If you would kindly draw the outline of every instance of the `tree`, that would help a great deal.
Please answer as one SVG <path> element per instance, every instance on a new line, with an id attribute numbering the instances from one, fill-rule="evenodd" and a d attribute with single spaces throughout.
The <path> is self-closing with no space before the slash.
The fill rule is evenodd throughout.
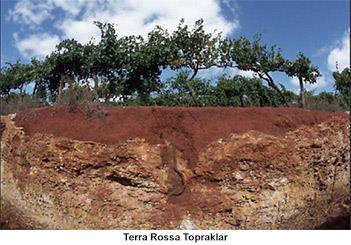
<path id="1" fill-rule="evenodd" d="M 204 29 L 203 19 L 197 20 L 193 29 L 190 31 L 187 25 L 184 24 L 184 19 L 181 19 L 177 29 L 172 36 L 172 41 L 173 55 L 170 63 L 172 69 L 177 69 L 184 68 L 192 70 L 192 74 L 187 80 L 187 85 L 196 104 L 199 104 L 199 99 L 193 87 L 192 82 L 200 69 L 207 69 L 217 64 L 218 64 L 220 56 L 219 43 L 221 37 L 220 33 L 206 33 Z"/>
<path id="2" fill-rule="evenodd" d="M 238 75 L 231 78 L 224 76 L 219 78 L 216 88 L 216 96 L 218 105 L 225 106 L 239 106 L 243 107 L 248 106 L 277 106 L 282 104 L 281 98 L 278 93 L 274 90 L 263 85 L 261 80 L 257 78 L 249 78 Z M 286 96 L 284 87 L 282 90 Z"/>
<path id="3" fill-rule="evenodd" d="M 123 87 L 126 76 L 126 60 L 131 51 L 129 47 L 126 39 L 119 38 L 114 24 L 108 23 L 95 22 L 101 32 L 101 40 L 96 46 L 91 42 L 85 46 L 85 53 L 87 57 L 86 64 L 89 77 L 93 79 L 94 83 L 94 88 L 98 94 L 99 90 L 102 96 L 107 100 L 115 94 L 120 93 L 123 95 Z M 101 83 L 101 87 L 98 89 L 98 79 Z"/>
<path id="4" fill-rule="evenodd" d="M 31 81 L 34 82 L 34 86 L 33 90 L 32 95 L 40 98 L 45 101 L 46 97 L 47 84 L 46 82 L 48 77 L 50 73 L 50 67 L 47 63 L 46 60 L 42 61 L 39 60 L 35 58 L 32 58 L 31 63 L 31 69 L 30 73 Z"/>
<path id="5" fill-rule="evenodd" d="M 31 69 L 32 69 L 30 64 L 24 64 L 22 63 L 18 60 L 16 63 L 12 64 L 8 63 L 7 66 L 1 69 L 0 86 L 1 93 L 5 95 L 8 95 L 11 90 L 13 90 L 18 89 L 21 96 L 23 96 L 25 91 L 25 86 L 31 82 Z"/>
<path id="6" fill-rule="evenodd" d="M 168 65 L 168 58 L 171 51 L 169 36 L 167 32 L 158 26 L 148 34 L 147 40 L 139 36 L 134 35 L 118 38 L 114 25 L 107 23 L 96 22 L 102 33 L 101 40 L 98 46 L 100 60 L 98 65 L 101 71 L 100 75 L 107 78 L 108 83 L 104 88 L 111 89 L 117 90 L 125 97 L 136 92 L 145 103 L 152 92 L 160 90 L 160 81 L 159 77 L 162 69 Z"/>
<path id="7" fill-rule="evenodd" d="M 130 52 L 127 56 L 126 62 L 127 78 L 126 82 L 127 88 L 130 92 L 136 91 L 140 97 L 141 101 L 148 103 L 149 99 L 151 93 L 159 91 L 161 84 L 160 77 L 162 69 L 166 68 L 170 51 L 169 42 L 169 37 L 167 32 L 158 26 L 148 34 L 147 40 L 144 40 L 141 36 L 135 37 L 129 37 L 127 44 L 129 45 Z"/>
<path id="8" fill-rule="evenodd" d="M 90 42 L 83 46 L 83 56 L 84 58 L 83 63 L 82 72 L 81 76 L 84 81 L 88 82 L 89 78 L 93 80 L 94 86 L 95 99 L 99 99 L 98 91 L 98 87 L 99 85 L 98 80 L 98 76 L 101 75 L 102 66 L 99 63 L 100 59 L 100 50 L 98 46 L 96 45 L 91 41 Z"/>
<path id="9" fill-rule="evenodd" d="M 8 65 L 6 66 L 1 68 L 0 77 L 0 94 L 4 96 L 8 96 L 12 88 L 13 90 L 14 88 L 14 75 L 9 66 Z"/>
<path id="10" fill-rule="evenodd" d="M 236 67 L 242 70 L 255 72 L 259 77 L 267 82 L 269 86 L 277 92 L 281 96 L 283 101 L 286 106 L 288 106 L 286 99 L 283 93 L 275 83 L 270 73 L 278 71 L 280 72 L 284 72 L 286 61 L 283 57 L 280 49 L 275 46 L 269 47 L 260 44 L 260 38 L 261 37 L 257 36 L 252 43 L 245 37 L 241 37 L 238 39 L 230 41 L 229 47 L 227 47 L 226 56 L 229 57 L 228 64 L 233 67 Z M 227 42 L 223 43 L 228 46 Z"/>
<path id="11" fill-rule="evenodd" d="M 196 78 L 192 80 L 192 86 L 194 90 L 198 97 L 198 101 L 196 103 L 188 87 L 189 71 L 181 71 L 175 77 L 168 79 L 164 82 L 160 92 L 155 101 L 157 105 L 176 106 L 196 106 L 200 105 L 205 106 L 213 106 L 217 104 L 215 91 L 214 87 L 209 80 Z"/>
<path id="12" fill-rule="evenodd" d="M 62 41 L 56 46 L 56 50 L 54 51 L 48 56 L 46 61 L 50 68 L 49 83 L 49 87 L 52 92 L 58 92 L 58 95 L 60 95 L 66 83 L 71 87 L 76 80 L 79 80 L 79 78 L 83 73 L 82 68 L 84 63 L 83 50 L 83 45 L 73 39 L 67 39 Z"/>
<path id="13" fill-rule="evenodd" d="M 313 84 L 317 82 L 317 78 L 321 75 L 319 71 L 318 67 L 313 65 L 309 58 L 307 58 L 304 54 L 300 52 L 298 55 L 296 60 L 292 62 L 287 62 L 285 68 L 287 75 L 293 77 L 297 77 L 299 81 L 300 91 L 300 103 L 302 108 L 307 108 L 306 96 L 305 94 L 304 83 L 308 83 Z"/>
<path id="14" fill-rule="evenodd" d="M 345 68 L 342 72 L 337 71 L 333 73 L 333 76 L 335 80 L 335 88 L 338 94 L 342 96 L 342 100 L 344 104 L 345 105 L 349 108 L 350 107 L 351 89 L 351 73 L 349 68 Z"/>
<path id="15" fill-rule="evenodd" d="M 299 78 L 301 89 L 301 103 L 305 108 L 306 104 L 303 87 L 305 82 L 314 83 L 320 74 L 317 68 L 301 53 L 293 63 L 283 58 L 281 50 L 274 46 L 270 47 L 262 44 L 259 35 L 252 42 L 243 36 L 237 39 L 222 39 L 221 34 L 216 32 L 209 33 L 204 30 L 204 21 L 201 19 L 195 22 L 195 26 L 190 30 L 182 18 L 177 29 L 171 34 L 160 26 L 156 26 L 145 38 L 133 35 L 122 37 L 117 36 L 116 24 L 95 22 L 101 33 L 101 40 L 97 43 L 92 40 L 84 45 L 73 39 L 66 39 L 59 43 L 54 51 L 43 60 L 32 59 L 31 64 L 23 64 L 19 62 L 9 65 L 0 71 L 0 93 L 6 96 L 13 90 L 19 89 L 21 95 L 25 90 L 25 86 L 30 83 L 34 83 L 33 96 L 46 100 L 47 91 L 52 95 L 48 98 L 54 100 L 61 94 L 67 82 L 71 89 L 73 84 L 79 86 L 83 83 L 94 81 L 94 100 L 103 98 L 107 101 L 114 96 L 122 96 L 123 103 L 127 103 L 132 96 L 132 102 L 147 105 L 155 103 L 166 103 L 181 105 L 217 105 L 215 104 L 244 106 L 251 105 L 270 105 L 277 106 L 283 104 L 287 105 L 287 99 L 294 96 L 273 80 L 273 72 L 284 72 L 290 76 L 295 76 Z M 258 77 L 251 79 L 238 76 L 231 79 L 220 79 L 217 87 L 210 81 L 196 78 L 199 70 L 214 67 L 231 67 L 254 72 Z M 160 78 L 161 73 L 166 68 L 170 68 L 179 72 L 176 78 L 170 79 L 163 84 Z M 268 87 L 262 85 L 263 80 L 267 82 Z M 157 94 L 161 99 L 156 100 Z"/>
<path id="16" fill-rule="evenodd" d="M 238 83 L 239 76 L 236 76 L 232 78 L 231 79 L 225 76 L 223 76 L 218 79 L 217 85 L 215 91 L 218 105 L 223 106 L 242 106 L 243 104 L 242 102 L 243 96 L 241 95 L 240 84 Z"/>

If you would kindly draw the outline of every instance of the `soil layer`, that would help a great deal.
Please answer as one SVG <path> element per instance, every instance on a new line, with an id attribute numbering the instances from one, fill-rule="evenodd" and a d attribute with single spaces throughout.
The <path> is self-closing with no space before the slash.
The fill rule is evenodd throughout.
<path id="1" fill-rule="evenodd" d="M 104 107 L 92 112 L 79 108 L 74 110 L 64 107 L 54 108 L 50 107 L 31 110 L 18 114 L 15 119 L 16 125 L 24 128 L 26 134 L 31 135 L 37 133 L 52 134 L 58 137 L 67 137 L 72 139 L 97 142 L 107 144 L 117 144 L 129 139 L 141 138 L 152 144 L 164 143 L 164 138 L 182 152 L 184 158 L 188 160 L 190 164 L 196 164 L 198 152 L 215 140 L 226 137 L 232 133 L 240 134 L 252 130 L 275 136 L 281 136 L 302 126 L 310 126 L 318 124 L 334 116 L 347 118 L 346 113 L 333 113 L 317 111 L 308 111 L 296 108 L 271 108 L 267 107 L 239 108 L 222 108 L 218 107 L 196 108 L 162 107 Z"/>
<path id="2" fill-rule="evenodd" d="M 1 143 L 1 200 L 3 208 L 0 223 L 3 228 L 74 229 L 287 229 L 348 228 L 349 206 L 350 152 L 348 115 L 341 113 L 331 113 L 282 108 L 184 108 L 138 107 L 117 108 L 105 107 L 94 110 L 83 108 L 72 110 L 62 107 L 30 110 L 19 114 L 1 117 L 3 128 Z"/>

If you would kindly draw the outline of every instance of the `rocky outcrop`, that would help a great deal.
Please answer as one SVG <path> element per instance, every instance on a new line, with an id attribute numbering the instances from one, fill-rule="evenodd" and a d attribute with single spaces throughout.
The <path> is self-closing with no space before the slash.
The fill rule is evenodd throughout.
<path id="1" fill-rule="evenodd" d="M 19 210 L 25 217 L 26 227 L 58 229 L 165 229 L 193 228 L 206 229 L 314 229 L 333 218 L 348 215 L 349 195 L 349 160 L 350 156 L 349 133 L 349 123 L 347 119 L 336 117 L 314 126 L 301 127 L 282 136 L 275 136 L 255 131 L 229 135 L 210 144 L 199 152 L 196 164 L 190 164 L 179 149 L 165 138 L 159 144 L 152 144 L 141 138 L 133 138 L 117 144 L 106 144 L 54 136 L 50 134 L 40 133 L 29 135 L 20 127 L 16 127 L 13 121 L 14 115 L 0 118 L 5 126 L 2 136 L 1 147 L 1 195 L 3 205 Z M 4 214 L 2 222 L 9 218 Z"/>
<path id="2" fill-rule="evenodd" d="M 235 227 L 253 229 L 257 228 L 270 229 L 292 228 L 297 229 L 315 228 L 325 222 L 331 217 L 346 214 L 349 206 L 349 158 L 348 125 L 346 121 L 334 119 L 313 127 L 307 127 L 288 133 L 285 137 L 279 138 L 252 131 L 242 135 L 233 135 L 228 138 L 212 144 L 200 156 L 200 161 L 195 171 L 206 181 L 219 183 L 221 193 L 230 199 L 227 212 L 217 213 L 216 218 L 211 215 L 206 215 L 206 220 L 212 223 L 213 227 L 220 228 L 227 223 Z"/>

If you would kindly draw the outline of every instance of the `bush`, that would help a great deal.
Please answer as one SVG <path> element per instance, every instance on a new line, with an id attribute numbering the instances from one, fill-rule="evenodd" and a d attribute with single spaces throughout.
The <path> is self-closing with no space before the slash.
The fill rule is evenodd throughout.
<path id="1" fill-rule="evenodd" d="M 96 93 L 87 86 L 72 86 L 72 87 L 62 92 L 63 93 L 57 97 L 56 105 L 63 105 L 68 107 L 70 112 L 79 111 L 83 113 L 87 118 L 103 118 L 108 115 L 107 111 L 103 109 L 103 105 L 98 101 L 96 101 Z"/>
<path id="2" fill-rule="evenodd" d="M 343 105 L 343 100 L 342 96 L 336 95 L 334 93 L 328 92 L 321 92 L 321 93 L 317 95 L 313 95 L 313 92 L 307 92 L 306 100 L 307 102 L 307 108 L 311 110 L 315 110 L 330 111 L 334 112 L 339 111 L 344 111 L 347 107 L 344 103 Z"/>
<path id="3" fill-rule="evenodd" d="M 81 86 L 75 85 L 66 90 L 65 90 L 58 96 L 56 101 L 56 105 L 61 105 L 68 106 L 70 110 L 70 111 L 74 111 L 77 107 L 86 103 L 93 102 L 95 98 L 95 93 L 87 86 Z"/>
<path id="4" fill-rule="evenodd" d="M 216 99 L 214 89 L 210 81 L 203 79 L 195 79 L 191 81 L 188 81 L 188 73 L 184 72 L 180 72 L 176 77 L 166 80 L 163 84 L 160 91 L 157 96 L 153 98 L 154 104 L 162 106 L 211 106 L 216 105 Z M 198 98 L 198 105 L 194 100 L 192 96 L 189 88 L 187 83 L 191 83 L 192 87 L 196 94 Z"/>
<path id="5" fill-rule="evenodd" d="M 217 100 L 216 104 L 222 106 L 246 107 L 249 106 L 283 106 L 284 102 L 279 94 L 274 90 L 264 85 L 260 79 L 256 78 L 249 78 L 238 75 L 234 76 L 235 77 L 229 78 L 224 76 L 219 78 L 218 83 L 215 89 L 215 96 Z M 294 93 L 287 91 L 283 86 L 281 90 L 285 97 L 288 103 L 291 103 L 295 97 L 297 97 Z"/>
<path id="6" fill-rule="evenodd" d="M 14 93 L 12 93 L 5 97 L 0 97 L 0 105 L 1 103 L 0 110 L 0 114 L 3 115 L 11 114 L 15 113 L 32 108 L 36 108 L 44 106 L 48 105 L 47 104 L 42 102 L 41 100 L 36 97 L 35 97 L 28 95 L 21 95 Z"/>

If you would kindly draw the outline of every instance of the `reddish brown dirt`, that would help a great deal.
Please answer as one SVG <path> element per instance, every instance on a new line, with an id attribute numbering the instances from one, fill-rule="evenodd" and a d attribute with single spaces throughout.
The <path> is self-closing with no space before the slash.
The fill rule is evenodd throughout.
<path id="1" fill-rule="evenodd" d="M 0 227 L 16 228 L 21 222 L 29 227 L 90 228 L 146 228 L 151 229 L 180 227 L 187 220 L 201 228 L 237 228 L 241 229 L 272 228 L 312 228 L 329 229 L 333 227 L 345 227 L 349 197 L 349 126 L 348 115 L 343 113 L 330 113 L 282 108 L 212 108 L 110 107 L 96 108 L 92 113 L 85 108 L 78 108 L 74 111 L 61 107 L 52 107 L 32 110 L 20 113 L 15 118 L 16 125 L 24 128 L 14 127 L 13 116 L 2 117 L 5 127 L 3 133 L 4 150 L 2 156 L 5 172 L 5 187 L 8 203 L 5 216 L 0 217 Z M 23 207 L 29 207 L 37 215 L 27 216 L 37 223 L 15 218 L 16 208 L 23 211 Z M 60 136 L 79 140 L 95 142 L 74 141 Z M 124 217 L 139 217 L 131 219 Z"/>
<path id="2" fill-rule="evenodd" d="M 282 135 L 303 125 L 311 125 L 318 124 L 334 116 L 347 117 L 346 113 L 333 113 L 317 111 L 310 111 L 294 108 L 220 108 L 216 107 L 204 108 L 132 107 L 103 107 L 103 113 L 90 116 L 79 108 L 73 112 L 63 107 L 46 107 L 19 113 L 15 119 L 16 125 L 23 127 L 26 133 L 30 135 L 37 133 L 47 133 L 79 140 L 92 141 L 108 144 L 117 144 L 128 139 L 139 137 L 145 139 L 152 144 L 163 143 L 165 139 L 182 152 L 184 158 L 192 164 L 196 163 L 199 151 L 215 140 L 227 136 L 232 133 L 242 133 L 250 130 L 254 130 L 277 136 Z"/>

